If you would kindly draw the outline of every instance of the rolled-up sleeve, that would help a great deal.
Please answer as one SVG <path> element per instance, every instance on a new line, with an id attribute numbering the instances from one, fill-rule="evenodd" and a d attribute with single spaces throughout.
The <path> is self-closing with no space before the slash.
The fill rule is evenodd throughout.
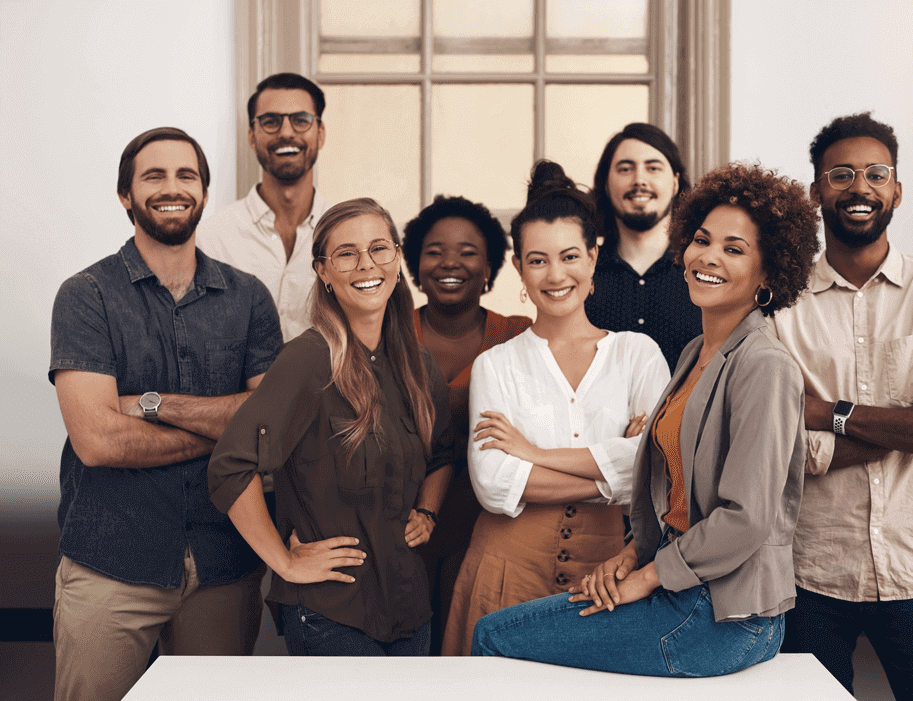
<path id="1" fill-rule="evenodd" d="M 654 340 L 643 334 L 637 334 L 636 343 L 632 344 L 626 355 L 627 373 L 630 378 L 630 414 L 634 416 L 645 412 L 649 415 L 654 412 L 658 401 L 670 380 L 669 368 L 659 347 Z M 613 504 L 627 504 L 631 503 L 634 459 L 641 441 L 641 435 L 633 438 L 613 437 L 588 448 L 604 479 L 595 481 L 600 493 Z"/>
<path id="2" fill-rule="evenodd" d="M 533 463 L 509 455 L 498 449 L 481 450 L 480 445 L 486 441 L 476 442 L 470 435 L 468 450 L 469 472 L 473 487 L 480 504 L 489 512 L 516 517 L 522 512 L 525 504 L 520 502 L 532 468 Z M 489 352 L 480 356 L 473 364 L 469 406 L 470 429 L 481 420 L 480 411 L 497 411 L 505 415 L 509 421 L 514 422 L 512 408 L 507 396 L 503 382 L 503 373 L 497 371 Z"/>
<path id="3" fill-rule="evenodd" d="M 785 487 L 797 449 L 797 438 L 804 445 L 803 413 L 804 401 L 804 386 L 799 369 L 785 351 L 766 347 L 753 353 L 728 381 L 727 390 L 730 413 L 728 418 L 729 442 L 718 483 L 719 505 L 668 546 L 657 552 L 655 562 L 661 585 L 667 589 L 678 591 L 721 577 L 733 571 L 749 558 L 768 538 L 782 501 Z"/>
<path id="4" fill-rule="evenodd" d="M 805 470 L 807 474 L 822 475 L 828 472 L 834 454 L 836 437 L 834 433 L 826 431 L 807 431 L 808 450 Z"/>
<path id="5" fill-rule="evenodd" d="M 259 386 L 237 411 L 220 438 L 209 461 L 208 478 L 210 497 L 217 508 L 225 514 L 257 473 L 271 473 L 283 466 L 318 414 L 320 395 L 323 390 L 321 383 L 329 375 L 319 367 L 328 363 L 326 351 L 320 353 L 319 345 L 313 338 L 299 337 L 285 346 L 268 370 Z"/>

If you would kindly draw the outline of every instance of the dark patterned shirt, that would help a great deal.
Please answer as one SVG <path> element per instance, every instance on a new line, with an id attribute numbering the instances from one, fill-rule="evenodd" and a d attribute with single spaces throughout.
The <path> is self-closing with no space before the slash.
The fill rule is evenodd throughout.
<path id="1" fill-rule="evenodd" d="M 604 247 L 600 252 L 594 277 L 595 292 L 587 300 L 585 306 L 588 319 L 599 328 L 612 331 L 632 331 L 645 333 L 657 342 L 670 368 L 674 372 L 683 349 L 693 338 L 702 333 L 700 309 L 691 302 L 682 268 L 674 262 L 672 254 L 668 251 L 641 276 L 626 262 L 619 257 L 616 250 Z"/>
<path id="2" fill-rule="evenodd" d="M 266 372 L 282 341 L 277 311 L 267 288 L 253 276 L 216 261 L 198 251 L 193 287 L 177 303 L 144 261 L 132 238 L 118 251 L 65 281 L 56 296 L 52 315 L 50 380 L 60 368 L 114 376 L 120 396 L 151 391 L 209 396 L 242 392 L 248 379 Z M 177 588 L 183 579 L 185 546 L 191 546 L 202 586 L 235 582 L 258 567 L 260 561 L 227 518 L 210 502 L 207 485 L 208 456 L 153 468 L 138 469 L 85 466 L 77 456 L 68 437 L 61 457 L 59 523 L 62 532 L 59 551 L 71 559 L 118 581 Z"/>

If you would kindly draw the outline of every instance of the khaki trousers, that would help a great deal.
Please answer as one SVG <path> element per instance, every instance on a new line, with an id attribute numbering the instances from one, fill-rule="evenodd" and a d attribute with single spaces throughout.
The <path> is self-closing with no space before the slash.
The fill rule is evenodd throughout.
<path id="1" fill-rule="evenodd" d="M 54 611 L 54 638 L 56 658 L 55 701 L 120 701 L 145 671 L 151 653 L 158 640 L 161 654 L 192 655 L 251 655 L 259 630 L 263 605 L 260 587 L 265 565 L 236 583 L 207 587 L 200 586 L 193 557 L 188 546 L 185 554 L 184 573 L 180 587 L 172 589 L 151 585 L 134 585 L 114 580 L 63 556 L 57 570 Z"/>

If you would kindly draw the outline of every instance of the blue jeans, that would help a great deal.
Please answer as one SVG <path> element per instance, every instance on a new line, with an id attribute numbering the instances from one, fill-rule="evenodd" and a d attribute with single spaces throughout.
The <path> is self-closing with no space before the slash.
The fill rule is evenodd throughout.
<path id="1" fill-rule="evenodd" d="M 402 638 L 392 642 L 386 643 L 373 639 L 358 629 L 335 622 L 301 605 L 280 605 L 284 625 L 286 645 L 291 656 L 428 656 L 430 646 L 430 622 L 425 624 L 415 632 L 411 638 Z"/>
<path id="2" fill-rule="evenodd" d="M 472 655 L 502 656 L 595 670 L 654 676 L 706 677 L 732 673 L 774 657 L 781 644 L 784 630 L 783 615 L 717 623 L 714 619 L 708 586 L 701 585 L 678 592 L 658 589 L 647 598 L 585 617 L 578 614 L 592 602 L 570 603 L 568 594 L 560 594 L 510 607 L 483 617 L 474 630 Z"/>
<path id="3" fill-rule="evenodd" d="M 787 614 L 789 632 L 783 645 L 784 651 L 812 653 L 849 692 L 853 694 L 853 677 L 852 656 L 861 633 L 865 633 L 881 661 L 893 693 L 897 699 L 913 699 L 913 600 L 854 602 L 832 598 L 797 587 L 796 607 Z"/>

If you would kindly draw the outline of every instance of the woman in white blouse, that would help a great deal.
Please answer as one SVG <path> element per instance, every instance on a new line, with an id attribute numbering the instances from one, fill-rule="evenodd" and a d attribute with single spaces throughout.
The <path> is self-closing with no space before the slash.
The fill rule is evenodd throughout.
<path id="1" fill-rule="evenodd" d="M 525 208 L 512 220 L 513 262 L 523 280 L 524 292 L 538 309 L 535 324 L 523 334 L 480 355 L 473 365 L 470 393 L 470 422 L 476 432 L 469 448 L 469 469 L 476 495 L 485 509 L 479 517 L 457 581 L 442 648 L 445 655 L 469 654 L 473 629 L 479 617 L 514 604 L 561 592 L 624 546 L 623 505 L 630 502 L 632 466 L 646 414 L 651 412 L 671 375 L 657 343 L 644 334 L 597 330 L 587 319 L 583 303 L 591 292 L 597 252 L 597 219 L 591 200 L 572 183 L 557 164 L 542 161 L 535 167 Z"/>

